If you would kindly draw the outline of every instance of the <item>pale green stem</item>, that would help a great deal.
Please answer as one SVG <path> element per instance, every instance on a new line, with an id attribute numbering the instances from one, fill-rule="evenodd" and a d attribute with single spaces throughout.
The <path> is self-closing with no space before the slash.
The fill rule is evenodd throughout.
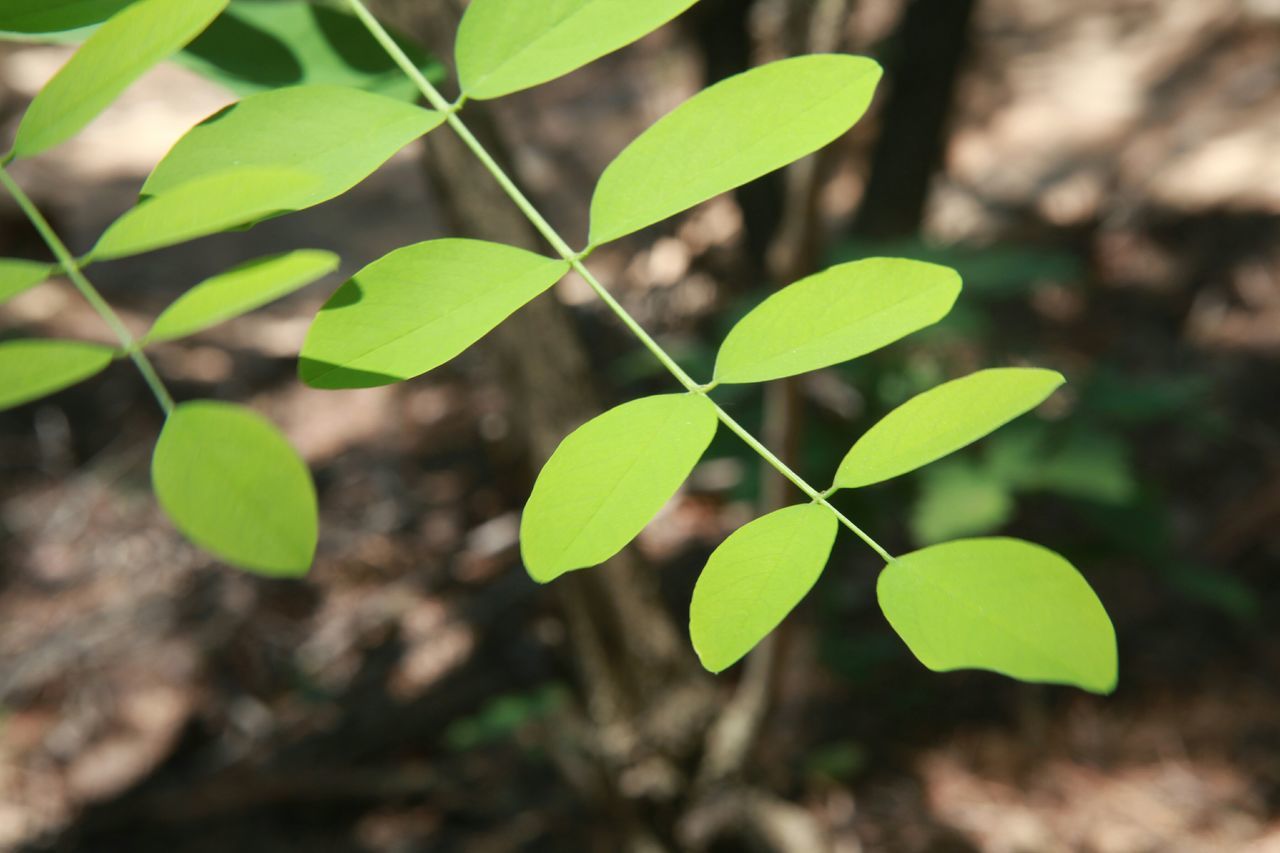
<path id="1" fill-rule="evenodd" d="M 423 74 L 360 0 L 348 0 L 351 9 L 388 54 L 414 83 L 432 107 L 446 115 L 446 121 L 536 229 L 552 247 L 586 282 L 604 303 L 658 360 L 689 392 L 704 395 L 716 384 L 701 385 L 694 381 L 592 274 L 583 262 L 584 253 L 575 252 L 541 214 L 470 131 L 457 115 L 466 94 L 455 104 L 450 104 Z M 839 521 L 861 539 L 888 563 L 893 557 L 868 534 L 832 506 L 827 500 L 828 493 L 821 493 L 810 485 L 752 435 L 708 396 L 720 421 L 812 500 L 831 511 Z"/>
<path id="2" fill-rule="evenodd" d="M 0 167 L 0 183 L 14 199 L 54 255 L 64 273 L 119 340 L 123 352 L 132 360 L 166 415 L 174 409 L 174 401 L 147 356 L 140 350 L 138 343 L 116 313 L 84 275 L 78 262 L 34 203 L 3 167 Z"/>

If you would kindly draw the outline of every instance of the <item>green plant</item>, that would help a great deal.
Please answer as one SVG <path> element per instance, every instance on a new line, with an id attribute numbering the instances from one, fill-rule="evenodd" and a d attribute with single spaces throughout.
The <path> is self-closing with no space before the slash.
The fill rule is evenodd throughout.
<path id="1" fill-rule="evenodd" d="M 13 293 L 60 269 L 118 334 L 118 350 L 73 342 L 21 341 L 0 344 L 1 404 L 14 405 L 83 380 L 119 356 L 133 359 L 168 416 L 153 461 L 153 483 L 162 506 L 189 538 L 231 563 L 269 575 L 305 573 L 317 542 L 315 492 L 303 465 L 270 425 L 238 406 L 206 402 L 174 404 L 144 353 L 145 346 L 237 315 L 313 280 L 332 266 L 319 252 L 266 261 L 208 281 L 181 299 L 141 342 L 132 338 L 81 272 L 94 261 L 140 253 L 321 203 L 351 188 L 403 146 L 447 123 L 553 249 L 553 257 L 480 240 L 437 239 L 399 249 L 362 269 L 336 292 L 315 319 L 301 353 L 299 375 L 312 386 L 337 389 L 381 385 L 421 375 L 458 354 L 573 269 L 684 390 L 623 403 L 568 435 L 539 475 L 522 520 L 521 550 L 529 574 L 541 583 L 603 562 L 623 548 L 677 490 L 722 424 L 797 487 L 809 501 L 771 513 L 734 532 L 712 555 L 694 590 L 689 631 L 704 666 L 717 673 L 740 659 L 801 601 L 823 569 L 840 525 L 852 531 L 886 562 L 877 587 L 881 608 L 914 653 L 931 669 L 985 668 L 1025 680 L 1071 684 L 1100 693 L 1114 689 L 1117 663 L 1114 632 L 1102 605 L 1074 566 L 1038 545 L 1002 538 L 958 540 L 895 557 L 828 501 L 833 492 L 895 478 L 966 446 L 1045 400 L 1064 379 L 1053 371 L 1025 368 L 986 369 L 926 391 L 892 412 L 854 444 L 825 491 L 810 485 L 746 430 L 710 394 L 721 385 L 763 382 L 822 368 L 874 351 L 941 319 L 960 294 L 960 278 L 945 266 L 883 257 L 842 264 L 787 286 L 744 317 L 725 338 L 709 382 L 699 383 L 616 301 L 585 264 L 592 251 L 808 155 L 842 135 L 868 108 L 881 72 L 873 60 L 843 55 L 803 56 L 767 64 L 713 85 L 681 105 L 635 140 L 605 170 L 592 195 L 588 244 L 576 251 L 544 218 L 459 118 L 467 100 L 500 97 L 560 76 L 637 39 L 691 6 L 694 0 L 559 0 L 539 4 L 473 0 L 459 28 L 456 53 L 461 96 L 446 101 L 411 53 L 357 0 L 346 0 L 348 8 L 432 109 L 353 87 L 318 83 L 260 90 L 193 129 L 166 155 L 143 187 L 143 200 L 109 227 L 86 257 L 74 259 L 6 171 L 0 177 L 56 255 L 57 268 L 6 261 L 0 293 Z M 176 52 L 226 9 L 227 0 L 10 0 L 0 18 L 0 31 L 64 30 L 105 20 L 30 106 L 5 162 L 36 155 L 71 136 L 148 66 Z"/>

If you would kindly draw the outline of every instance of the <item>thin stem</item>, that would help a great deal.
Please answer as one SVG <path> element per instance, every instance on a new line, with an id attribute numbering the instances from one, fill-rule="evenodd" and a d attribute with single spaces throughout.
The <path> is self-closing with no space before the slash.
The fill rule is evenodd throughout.
<path id="1" fill-rule="evenodd" d="M 0 183 L 14 199 L 56 258 L 62 270 L 81 294 L 119 340 L 123 352 L 133 361 L 164 413 L 168 415 L 174 407 L 174 401 L 148 358 L 140 349 L 137 341 L 111 307 L 83 274 L 80 265 L 35 204 L 1 165 L 0 168 Z"/>
<path id="2" fill-rule="evenodd" d="M 446 121 L 536 229 L 552 247 L 586 282 L 603 302 L 658 360 L 689 392 L 705 395 L 716 384 L 701 385 L 692 379 L 593 275 L 583 262 L 586 253 L 575 252 L 523 193 L 456 114 L 465 100 L 465 93 L 456 104 L 450 104 L 423 74 L 360 0 L 347 0 L 350 8 L 393 60 L 414 83 L 431 106 L 446 115 Z M 830 504 L 827 499 L 828 493 L 819 493 L 734 419 L 711 398 L 707 397 L 721 422 L 814 502 L 824 507 L 888 563 L 893 557 L 869 535 Z"/>

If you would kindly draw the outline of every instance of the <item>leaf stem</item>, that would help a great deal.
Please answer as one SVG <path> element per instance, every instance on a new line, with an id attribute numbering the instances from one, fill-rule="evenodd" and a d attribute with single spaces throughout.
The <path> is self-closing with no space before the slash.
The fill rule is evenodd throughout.
<path id="1" fill-rule="evenodd" d="M 576 253 L 523 193 L 456 114 L 466 99 L 465 93 L 453 104 L 449 103 L 416 66 L 364 4 L 363 0 L 348 0 L 349 7 L 387 53 L 413 82 L 432 107 L 446 115 L 446 121 L 535 228 L 551 246 L 586 282 L 605 304 L 688 392 L 705 396 L 715 384 L 702 385 L 693 380 L 687 373 L 593 275 L 582 261 L 594 246 Z M 888 563 L 894 558 L 868 534 L 830 504 L 825 493 L 821 493 L 811 486 L 726 412 L 717 402 L 707 397 L 715 409 L 719 420 L 809 498 L 832 512 L 839 521 L 861 539 Z"/>
<path id="2" fill-rule="evenodd" d="M 133 361 L 166 416 L 174 409 L 174 401 L 149 359 L 141 350 L 137 341 L 111 307 L 84 275 L 78 262 L 32 200 L 13 179 L 4 168 L 0 165 L 0 183 L 13 198 L 56 258 L 62 270 L 85 299 L 119 340 L 123 353 Z"/>

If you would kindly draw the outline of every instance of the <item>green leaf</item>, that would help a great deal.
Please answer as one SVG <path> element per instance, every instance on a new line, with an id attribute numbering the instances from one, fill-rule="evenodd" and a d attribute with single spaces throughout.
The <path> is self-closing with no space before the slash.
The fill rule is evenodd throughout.
<path id="1" fill-rule="evenodd" d="M 720 349 L 715 368 L 715 380 L 722 383 L 758 382 L 794 375 L 836 364 L 869 353 L 941 319 L 952 307 L 962 287 L 957 273 L 944 267 L 905 259 L 876 258 L 839 265 L 796 282 L 772 295 L 734 325 Z"/>
<path id="2" fill-rule="evenodd" d="M 920 394 L 893 410 L 863 435 L 844 458 L 833 481 L 836 488 L 855 488 L 883 481 L 923 466 L 979 439 L 1044 401 L 1065 379 L 1055 371 L 1032 368 L 994 368 L 980 371 L 943 384 Z"/>
<path id="3" fill-rule="evenodd" d="M 462 91 L 469 97 L 479 99 L 495 98 L 555 79 L 641 38 L 689 8 L 696 0 L 550 0 L 514 3 L 509 0 L 471 0 L 459 27 L 456 46 L 456 60 Z"/>
<path id="4" fill-rule="evenodd" d="M 200 178 L 245 168 L 276 169 L 305 173 L 315 179 L 308 187 L 277 195 L 275 211 L 301 210 L 340 195 L 359 183 L 406 145 L 439 125 L 445 119 L 441 114 L 378 95 L 343 87 L 319 85 L 284 89 L 250 96 L 224 109 L 189 131 L 164 157 L 143 186 L 143 195 L 162 195 Z"/>
<path id="5" fill-rule="evenodd" d="M 50 264 L 18 259 L 0 258 L 0 304 L 5 301 L 31 288 L 47 279 L 54 273 L 56 268 Z"/>
<path id="6" fill-rule="evenodd" d="M 89 255 L 92 261 L 113 259 L 150 251 L 255 222 L 286 209 L 292 200 L 314 192 L 321 180 L 311 174 L 292 170 L 244 166 L 196 178 L 169 191 L 146 200 L 125 213 L 108 228 Z"/>
<path id="7" fill-rule="evenodd" d="M 94 344 L 65 340 L 24 339 L 0 342 L 0 410 L 11 408 L 69 387 L 97 374 L 107 367 L 116 353 L 110 348 Z"/>
<path id="8" fill-rule="evenodd" d="M 311 566 L 317 542 L 317 500 L 309 469 L 273 424 L 244 407 L 219 402 L 199 401 L 179 404 L 169 416 L 159 438 L 152 461 L 152 482 L 160 504 L 184 536 L 232 565 L 269 576 L 294 577 L 304 575 Z"/>
<path id="9" fill-rule="evenodd" d="M 986 669 L 1028 682 L 1066 684 L 1097 693 L 1111 693 L 1117 682 L 1116 636 L 1108 615 L 1088 583 L 1067 560 L 1040 545 L 1009 538 L 986 538 L 955 541 L 926 548 L 895 559 L 880 573 L 876 594 L 887 619 L 918 659 L 931 670 Z"/>
<path id="10" fill-rule="evenodd" d="M 542 584 L 567 572 L 603 563 L 631 541 L 675 493 L 708 447 L 718 425 L 714 407 L 703 394 L 669 394 L 642 398 L 620 405 L 592 419 L 565 438 L 539 474 L 523 514 L 520 535 L 522 557 L 529 575 Z"/>
<path id="11" fill-rule="evenodd" d="M 312 387 L 333 389 L 381 386 L 418 376 L 450 360 L 484 336 L 524 304 L 553 285 L 568 269 L 568 264 L 510 246 L 469 239 L 440 239 L 403 247 L 368 265 L 336 291 L 317 316 L 302 347 L 299 374 Z"/>
<path id="12" fill-rule="evenodd" d="M 922 544 L 931 544 L 959 537 L 990 533 L 1005 524 L 1013 513 L 1014 501 L 1007 484 L 994 474 L 963 459 L 944 461 L 922 472 L 921 493 L 910 515 L 910 526 L 915 539 Z"/>
<path id="13" fill-rule="evenodd" d="M 836 517 L 828 510 L 814 503 L 788 507 L 765 515 L 736 530 L 711 555 L 695 586 L 690 611 L 690 632 L 694 648 L 706 669 L 717 674 L 738 661 L 760 642 L 798 605 L 820 576 L 830 554 L 837 529 Z"/>
<path id="14" fill-rule="evenodd" d="M 730 77 L 700 92 L 654 124 L 622 152 L 604 171 L 591 202 L 590 244 L 596 246 L 637 231 L 788 164 L 828 144 L 849 129 L 867 109 L 882 71 L 871 59 L 844 55 L 809 55 L 777 61 Z"/>
<path id="15" fill-rule="evenodd" d="M 253 310 L 310 284 L 338 267 L 340 259 L 331 252 L 316 250 L 301 250 L 247 262 L 198 284 L 170 305 L 157 319 L 145 339 L 147 343 L 172 340 L 190 335 Z"/>
<path id="16" fill-rule="evenodd" d="M 213 20 L 226 5 L 227 0 L 140 0 L 113 17 L 94 32 L 33 100 L 19 127 L 13 153 L 18 157 L 29 157 L 60 144 L 73 136 L 94 118 L 142 74 L 179 50 Z"/>
<path id="17" fill-rule="evenodd" d="M 3 0 L 0 10 L 0 33 L 39 34 L 64 32 L 97 24 L 107 19 L 136 0 Z"/>
<path id="18" fill-rule="evenodd" d="M 416 101 L 420 93 L 356 17 L 345 10 L 316 5 L 305 0 L 233 0 L 226 12 L 179 54 L 176 61 L 240 95 L 300 84 L 329 84 L 353 87 L 405 101 Z M 439 83 L 444 78 L 442 66 L 409 39 L 394 33 L 394 39 L 429 80 Z"/>

